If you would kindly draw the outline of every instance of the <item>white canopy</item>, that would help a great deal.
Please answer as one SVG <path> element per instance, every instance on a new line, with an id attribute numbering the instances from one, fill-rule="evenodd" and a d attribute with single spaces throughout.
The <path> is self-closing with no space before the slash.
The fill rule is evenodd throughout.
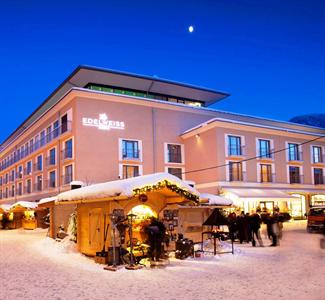
<path id="1" fill-rule="evenodd" d="M 9 211 L 11 207 L 11 205 L 9 204 L 1 204 L 0 206 L 0 210 L 7 211 Z"/>
<path id="2" fill-rule="evenodd" d="M 206 200 L 206 198 L 209 202 L 207 203 L 210 205 L 212 205 L 229 206 L 233 204 L 233 201 L 224 197 L 217 195 L 215 195 L 207 193 L 201 193 L 200 196 L 200 200 Z"/>
<path id="3" fill-rule="evenodd" d="M 166 180 L 172 184 L 178 185 L 176 186 L 187 191 L 194 195 L 199 196 L 200 194 L 198 191 L 177 177 L 172 175 L 168 173 L 157 173 L 153 174 L 147 175 L 126 179 L 96 184 L 89 186 L 84 187 L 77 189 L 64 192 L 59 194 L 57 198 L 56 202 L 98 199 L 121 196 L 129 197 L 133 196 L 135 189 L 140 188 L 151 185 L 155 185 Z"/>
<path id="4" fill-rule="evenodd" d="M 224 191 L 226 193 L 232 193 L 240 198 L 248 198 L 253 199 L 251 198 L 260 199 L 264 198 L 283 199 L 283 200 L 290 199 L 297 199 L 297 197 L 295 197 L 282 190 L 276 189 L 268 189 L 240 188 L 225 188 Z"/>

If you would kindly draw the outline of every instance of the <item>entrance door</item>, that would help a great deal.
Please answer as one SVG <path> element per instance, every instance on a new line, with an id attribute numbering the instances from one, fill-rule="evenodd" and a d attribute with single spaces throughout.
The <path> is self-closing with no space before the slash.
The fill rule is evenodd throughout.
<path id="1" fill-rule="evenodd" d="M 102 227 L 102 210 L 101 208 L 98 208 L 90 210 L 89 215 L 89 245 L 92 251 L 100 251 L 102 247 L 103 232 Z"/>
<path id="2" fill-rule="evenodd" d="M 273 212 L 274 210 L 274 202 L 272 201 L 260 201 L 260 206 L 262 210 L 262 211 L 266 209 L 267 212 Z"/>

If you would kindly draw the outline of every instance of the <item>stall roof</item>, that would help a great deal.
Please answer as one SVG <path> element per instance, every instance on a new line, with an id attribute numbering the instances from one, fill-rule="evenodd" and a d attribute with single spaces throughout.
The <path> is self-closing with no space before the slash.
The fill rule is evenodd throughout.
<path id="1" fill-rule="evenodd" d="M 233 201 L 222 196 L 210 194 L 208 193 L 201 193 L 200 196 L 200 202 L 206 200 L 208 200 L 208 204 L 210 205 L 225 206 L 229 206 L 233 204 Z"/>
<path id="2" fill-rule="evenodd" d="M 33 209 L 37 208 L 37 204 L 36 202 L 20 201 L 15 203 L 10 206 L 10 210 L 15 210 L 13 209 L 18 208 Z"/>
<path id="3" fill-rule="evenodd" d="M 156 173 L 154 174 L 146 175 L 127 179 L 108 182 L 96 184 L 65 192 L 58 195 L 55 201 L 56 202 L 74 201 L 83 200 L 89 200 L 102 199 L 114 197 L 133 197 L 135 189 L 140 189 L 146 186 L 155 185 L 167 181 L 171 183 L 197 197 L 201 194 L 195 189 L 177 177 L 172 175 L 168 173 Z"/>
<path id="4" fill-rule="evenodd" d="M 38 202 L 38 206 L 39 205 L 51 202 L 55 202 L 57 200 L 57 196 L 52 197 L 43 198 Z"/>
<path id="5" fill-rule="evenodd" d="M 3 211 L 1 212 L 5 211 L 9 211 L 11 206 L 10 204 L 1 204 L 0 207 L 0 211 Z"/>

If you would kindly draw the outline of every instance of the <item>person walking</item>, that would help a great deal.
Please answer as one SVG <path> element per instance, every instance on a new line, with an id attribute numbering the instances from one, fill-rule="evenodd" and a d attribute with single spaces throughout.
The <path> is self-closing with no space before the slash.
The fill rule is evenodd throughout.
<path id="1" fill-rule="evenodd" d="M 262 247 L 264 246 L 262 241 L 260 233 L 261 219 L 260 215 L 257 213 L 253 213 L 250 218 L 250 223 L 252 239 L 252 246 L 255 247 L 256 245 L 256 243 L 255 236 L 258 241 L 260 246 Z"/>
<path id="2" fill-rule="evenodd" d="M 271 227 L 271 232 L 272 244 L 270 246 L 274 247 L 279 245 L 279 223 L 278 216 L 279 218 L 277 211 L 276 213 L 275 211 L 271 217 L 270 221 Z"/>

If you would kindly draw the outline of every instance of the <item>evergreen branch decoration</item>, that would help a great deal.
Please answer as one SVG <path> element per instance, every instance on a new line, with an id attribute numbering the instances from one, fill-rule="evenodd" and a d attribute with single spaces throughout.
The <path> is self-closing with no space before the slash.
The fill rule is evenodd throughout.
<path id="1" fill-rule="evenodd" d="M 199 197 L 186 190 L 179 187 L 175 184 L 172 183 L 167 180 L 163 180 L 165 181 L 161 181 L 156 184 L 152 185 L 148 185 L 141 188 L 135 188 L 133 191 L 134 196 L 139 196 L 139 195 L 160 190 L 166 187 L 167 188 L 172 191 L 182 196 L 187 199 L 192 201 L 197 202 L 199 201 Z"/>

